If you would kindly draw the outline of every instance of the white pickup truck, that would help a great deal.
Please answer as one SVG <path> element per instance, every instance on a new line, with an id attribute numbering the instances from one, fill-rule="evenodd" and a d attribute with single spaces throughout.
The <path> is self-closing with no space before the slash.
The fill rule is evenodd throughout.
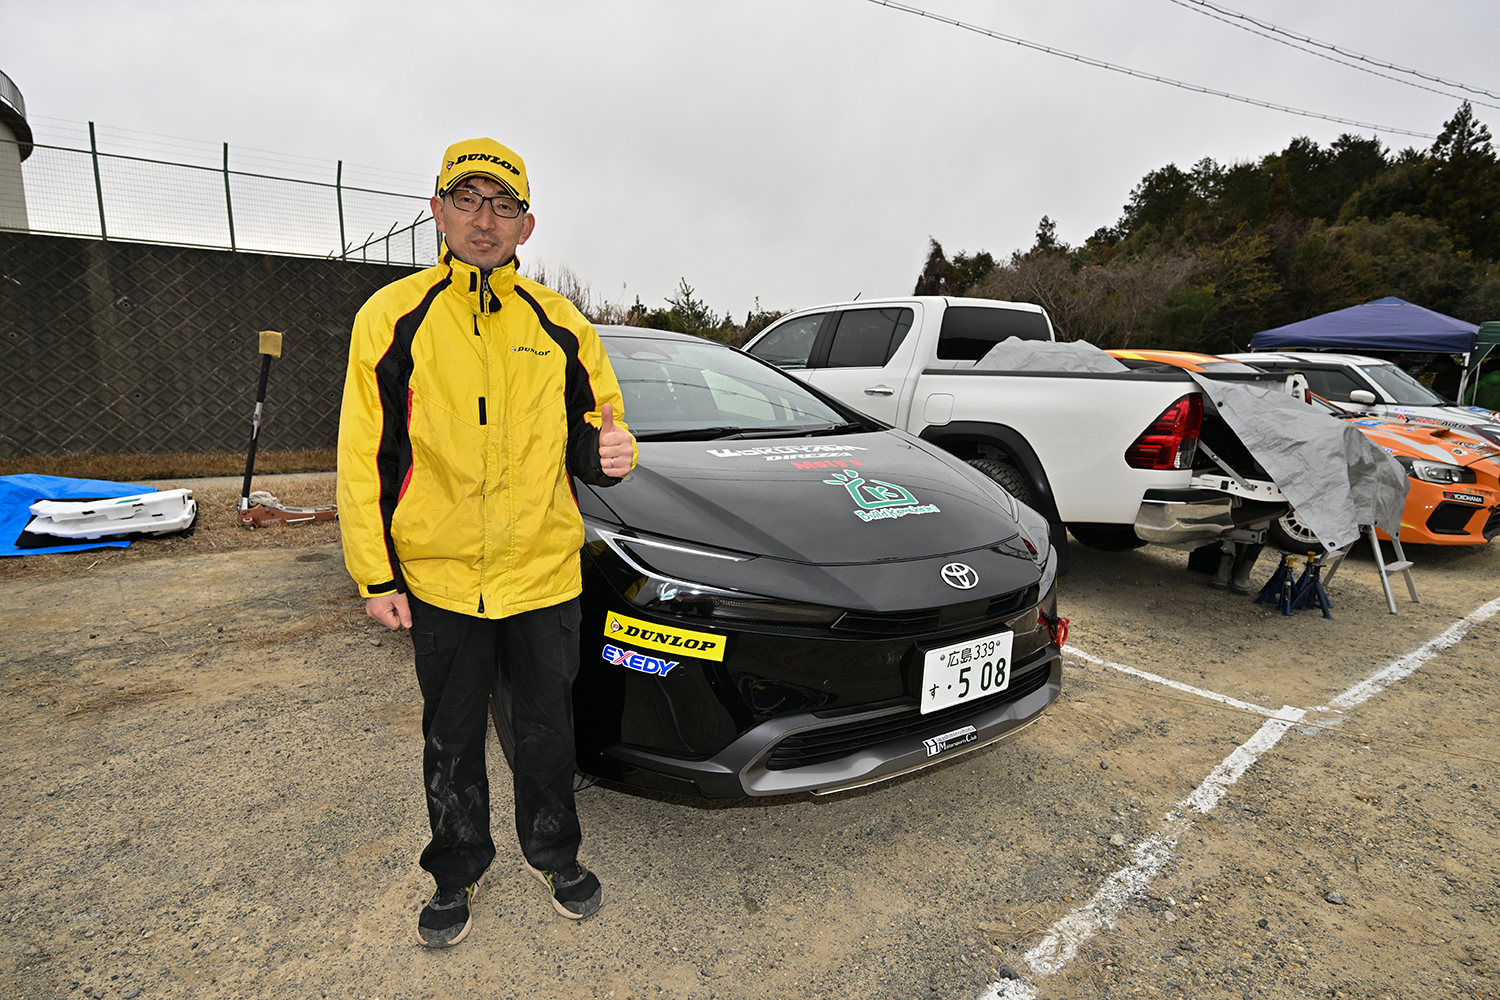
<path id="1" fill-rule="evenodd" d="M 1053 341 L 1049 316 L 1038 305 L 953 297 L 914 296 L 836 303 L 789 314 L 748 342 L 744 350 L 796 375 L 859 410 L 927 440 L 964 459 L 1048 518 L 1059 544 L 1064 526 L 1085 546 L 1119 550 L 1153 542 L 1191 549 L 1227 538 L 1238 529 L 1260 529 L 1287 510 L 1286 500 L 1225 424 L 1216 418 L 1188 373 L 1175 370 L 1084 372 L 978 370 L 974 364 L 1007 338 Z"/>

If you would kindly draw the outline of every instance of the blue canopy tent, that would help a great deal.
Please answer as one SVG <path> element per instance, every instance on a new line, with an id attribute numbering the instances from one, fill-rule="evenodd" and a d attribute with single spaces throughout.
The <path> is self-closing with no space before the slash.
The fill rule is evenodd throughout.
<path id="1" fill-rule="evenodd" d="M 1480 327 L 1394 297 L 1387 297 L 1257 333 L 1251 340 L 1252 350 L 1337 350 L 1349 353 L 1368 351 L 1401 351 L 1440 354 L 1463 354 L 1464 370 L 1457 398 L 1463 399 L 1467 386 L 1490 347 L 1476 352 Z"/>
<path id="2" fill-rule="evenodd" d="M 1475 350 L 1477 326 L 1394 297 L 1387 297 L 1254 334 L 1251 344 L 1253 350 L 1334 349 L 1355 353 L 1365 350 L 1426 352 L 1469 355 Z"/>

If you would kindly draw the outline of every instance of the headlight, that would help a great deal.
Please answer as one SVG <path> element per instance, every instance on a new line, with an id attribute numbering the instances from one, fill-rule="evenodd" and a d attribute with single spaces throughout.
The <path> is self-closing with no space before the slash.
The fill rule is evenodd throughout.
<path id="1" fill-rule="evenodd" d="M 1397 456 L 1397 461 L 1401 463 L 1410 478 L 1437 484 L 1476 483 L 1476 476 L 1473 470 L 1455 465 L 1428 460 Z"/>
<path id="2" fill-rule="evenodd" d="M 588 539 L 603 541 L 633 573 L 631 577 L 617 581 L 624 596 L 639 608 L 658 614 L 701 619 L 718 619 L 802 625 L 826 625 L 836 621 L 843 613 L 842 609 L 779 600 L 666 576 L 647 565 L 642 550 L 662 549 L 703 558 L 739 562 L 748 561 L 751 557 L 678 543 L 623 534 L 589 525 Z"/>
<path id="3" fill-rule="evenodd" d="M 832 624 L 843 614 L 842 610 L 829 607 L 789 602 L 721 591 L 714 588 L 685 586 L 648 574 L 627 590 L 626 597 L 637 606 L 652 613 L 703 619 L 716 619 L 816 626 Z"/>

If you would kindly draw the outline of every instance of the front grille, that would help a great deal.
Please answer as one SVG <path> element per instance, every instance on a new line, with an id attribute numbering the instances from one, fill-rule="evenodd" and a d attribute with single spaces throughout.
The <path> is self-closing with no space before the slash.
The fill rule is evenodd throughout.
<path id="1" fill-rule="evenodd" d="M 1487 541 L 1492 539 L 1498 534 L 1500 534 L 1500 504 L 1490 510 L 1491 511 L 1482 529 L 1483 536 Z"/>
<path id="2" fill-rule="evenodd" d="M 1440 534 L 1466 534 L 1466 525 L 1473 516 L 1477 508 L 1471 505 L 1446 501 L 1437 506 L 1427 520 L 1426 525 L 1429 531 Z"/>
<path id="3" fill-rule="evenodd" d="M 842 615 L 830 628 L 836 633 L 882 636 L 919 634 L 957 623 L 979 619 L 1006 618 L 1040 600 L 1039 586 L 1034 585 L 989 599 L 937 608 L 888 613 L 850 611 Z"/>
<path id="4" fill-rule="evenodd" d="M 1020 699 L 1042 688 L 1049 677 L 1050 669 L 1045 665 L 1013 679 L 1011 688 L 974 702 L 968 702 L 922 716 L 915 706 L 904 712 L 861 721 L 838 724 L 794 734 L 779 741 L 763 765 L 769 770 L 783 770 L 814 765 L 842 758 L 864 748 L 926 731 L 947 731 L 979 713 Z"/>

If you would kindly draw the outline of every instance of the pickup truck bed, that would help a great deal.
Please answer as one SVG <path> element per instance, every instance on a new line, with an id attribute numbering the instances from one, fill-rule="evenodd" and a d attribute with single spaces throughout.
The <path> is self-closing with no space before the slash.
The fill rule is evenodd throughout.
<path id="1" fill-rule="evenodd" d="M 1025 340 L 1052 341 L 1050 322 L 1038 305 L 915 295 L 908 298 L 838 303 L 786 316 L 745 346 L 747 351 L 787 369 L 852 406 L 902 428 L 965 459 L 1047 517 L 1058 541 L 1065 526 L 1083 543 L 1104 548 L 1125 548 L 1152 542 L 1192 548 L 1219 541 L 1241 527 L 1262 527 L 1287 509 L 1275 484 L 1257 476 L 1252 462 L 1232 477 L 1196 448 L 1201 430 L 1233 454 L 1234 434 L 1216 422 L 1196 383 L 1185 371 L 1103 371 L 979 370 L 973 365 L 1001 343 L 1018 345 L 1006 355 L 1024 358 Z"/>

